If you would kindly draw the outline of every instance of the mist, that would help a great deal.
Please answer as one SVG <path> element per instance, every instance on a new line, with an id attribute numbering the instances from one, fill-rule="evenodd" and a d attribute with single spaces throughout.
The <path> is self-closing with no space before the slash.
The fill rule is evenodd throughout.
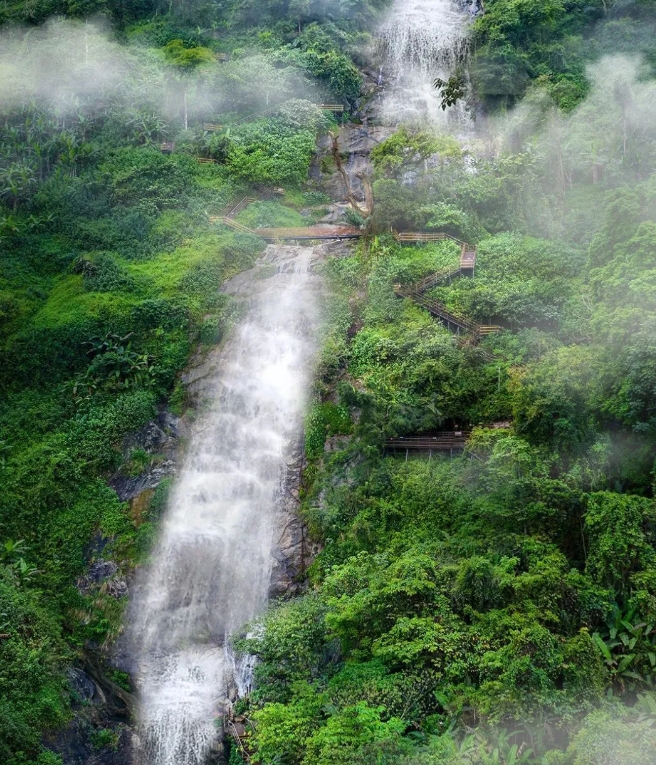
<path id="1" fill-rule="evenodd" d="M 170 122 L 167 132 L 181 126 L 183 111 L 183 90 L 186 96 L 191 127 L 225 113 L 264 110 L 291 98 L 317 100 L 317 89 L 302 73 L 292 67 L 277 67 L 262 53 L 251 55 L 243 53 L 227 61 L 218 61 L 183 74 L 167 61 L 162 51 L 134 43 L 126 45 L 117 41 L 102 20 L 86 22 L 55 20 L 35 29 L 14 29 L 0 33 L 0 100 L 5 111 L 36 106 L 45 107 L 62 119 L 82 114 L 89 116 L 111 116 L 112 110 L 121 109 L 144 113 L 156 113 Z"/>

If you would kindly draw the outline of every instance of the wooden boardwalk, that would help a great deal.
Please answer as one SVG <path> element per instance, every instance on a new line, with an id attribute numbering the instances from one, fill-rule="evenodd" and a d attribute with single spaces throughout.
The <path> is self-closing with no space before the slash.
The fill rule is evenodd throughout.
<path id="1" fill-rule="evenodd" d="M 351 239 L 359 238 L 364 235 L 362 230 L 352 226 L 344 225 L 325 225 L 321 224 L 313 226 L 289 228 L 264 228 L 252 229 L 235 220 L 236 216 L 251 204 L 257 201 L 266 201 L 276 196 L 279 190 L 274 190 L 257 197 L 245 197 L 236 203 L 230 203 L 219 216 L 210 216 L 210 223 L 220 223 L 243 233 L 248 233 L 270 241 L 277 241 Z"/>
<path id="2" fill-rule="evenodd" d="M 394 231 L 393 235 L 398 243 L 428 243 L 448 240 L 453 241 L 461 246 L 460 265 L 458 269 L 437 274 L 424 280 L 429 286 L 422 287 L 424 291 L 443 281 L 449 280 L 458 275 L 473 275 L 475 269 L 477 252 L 477 247 L 444 232 L 400 232 Z"/>
<path id="3" fill-rule="evenodd" d="M 386 441 L 384 447 L 387 452 L 397 454 L 405 454 L 406 460 L 410 454 L 427 453 L 430 459 L 433 452 L 440 453 L 448 453 L 452 456 L 465 450 L 467 440 L 470 435 L 469 431 L 446 431 L 431 435 L 392 438 Z"/>
<path id="4" fill-rule="evenodd" d="M 464 243 L 462 246 L 460 264 L 460 271 L 469 272 L 473 275 L 476 263 L 477 250 L 475 246 Z"/>
<path id="5" fill-rule="evenodd" d="M 265 228 L 253 230 L 257 236 L 265 239 L 274 241 L 295 240 L 300 240 L 357 239 L 364 235 L 360 229 L 352 226 L 336 225 L 318 225 L 300 228 Z"/>
<path id="6" fill-rule="evenodd" d="M 454 241 L 461 246 L 467 244 L 463 241 L 445 232 L 403 232 L 393 231 L 393 235 L 397 242 L 404 243 L 427 243 L 448 240 Z"/>

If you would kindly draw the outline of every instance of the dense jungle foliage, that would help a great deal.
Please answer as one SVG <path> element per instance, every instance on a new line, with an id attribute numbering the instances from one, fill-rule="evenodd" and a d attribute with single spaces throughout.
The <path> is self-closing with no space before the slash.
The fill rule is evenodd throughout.
<path id="1" fill-rule="evenodd" d="M 254 726 L 254 761 L 270 765 L 489 765 L 650 765 L 656 761 L 656 510 L 654 503 L 656 364 L 656 159 L 653 1 L 488 0 L 473 27 L 472 56 L 466 63 L 482 138 L 464 147 L 449 136 L 403 128 L 374 151 L 376 205 L 368 237 L 351 256 L 327 263 L 329 332 L 307 421 L 303 513 L 322 551 L 310 570 L 308 595 L 271 609 L 264 632 L 240 644 L 259 656 L 256 691 L 241 705 Z M 225 0 L 193 2 L 19 0 L 1 5 L 0 67 L 0 760 L 8 765 L 59 764 L 43 733 L 67 726 L 74 698 L 65 669 L 117 636 L 124 603 L 106 591 L 75 586 L 93 556 L 112 557 L 124 575 L 147 555 L 166 496 L 157 494 L 145 516 L 136 519 L 106 483 L 111 475 L 137 475 L 152 458 L 124 447 L 126 438 L 164 407 L 182 413 L 187 402 L 180 376 L 194 347 L 219 343 L 236 318 L 236 308 L 217 290 L 222 281 L 254 263 L 263 241 L 210 223 L 233 199 L 284 186 L 282 202 L 257 202 L 239 216 L 244 225 L 301 225 L 319 216 L 326 198 L 306 181 L 317 136 L 331 121 L 312 105 L 323 100 L 355 105 L 380 0 Z M 395 296 L 393 287 L 458 264 L 455 244 L 402 247 L 384 234 L 392 226 L 445 231 L 479 245 L 476 277 L 435 288 L 432 294 L 455 311 L 504 329 L 478 346 L 459 343 L 422 309 Z M 457 426 L 474 429 L 464 458 L 408 461 L 383 455 L 386 438 Z M 114 740 L 101 728 L 89 733 L 101 748 Z M 102 35 L 88 18 L 101 16 L 114 31 Z"/>

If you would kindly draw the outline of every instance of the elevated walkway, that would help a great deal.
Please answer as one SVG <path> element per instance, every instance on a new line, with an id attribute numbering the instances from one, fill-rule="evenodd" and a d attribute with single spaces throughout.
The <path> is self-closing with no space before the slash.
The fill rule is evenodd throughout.
<path id="1" fill-rule="evenodd" d="M 403 232 L 393 231 L 393 235 L 397 242 L 404 243 L 419 243 L 434 242 L 448 240 L 454 241 L 462 246 L 467 243 L 445 232 Z"/>
<path id="2" fill-rule="evenodd" d="M 350 226 L 326 225 L 324 226 L 315 226 L 300 228 L 267 228 L 257 229 L 254 231 L 255 235 L 265 239 L 274 241 L 295 240 L 317 240 L 338 239 L 343 240 L 360 238 L 363 234 L 362 230 Z"/>
<path id="3" fill-rule="evenodd" d="M 386 441 L 384 447 L 386 452 L 393 454 L 405 454 L 406 460 L 412 454 L 421 454 L 430 458 L 433 453 L 454 455 L 462 453 L 465 449 L 470 431 L 445 431 L 432 435 L 393 438 Z"/>
<path id="4" fill-rule="evenodd" d="M 287 241 L 338 240 L 356 239 L 362 236 L 362 232 L 355 227 L 331 225 L 296 228 L 263 228 L 253 229 L 243 225 L 229 215 L 209 217 L 210 223 L 220 223 L 242 233 L 246 233 L 270 241 Z"/>

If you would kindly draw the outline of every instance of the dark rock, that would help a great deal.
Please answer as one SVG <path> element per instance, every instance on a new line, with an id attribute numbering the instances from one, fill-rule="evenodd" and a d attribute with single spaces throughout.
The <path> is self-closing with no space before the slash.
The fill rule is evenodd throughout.
<path id="1" fill-rule="evenodd" d="M 152 463 L 144 472 L 137 476 L 130 476 L 120 473 L 115 474 L 109 481 L 110 486 L 116 491 L 121 501 L 133 500 L 144 492 L 156 488 L 163 479 L 176 474 L 177 442 L 181 419 L 166 410 L 160 412 L 155 420 L 150 422 L 138 431 L 127 436 L 122 443 L 123 458 L 128 461 L 134 449 L 142 449 L 154 458 Z"/>
<path id="2" fill-rule="evenodd" d="M 72 698 L 75 714 L 65 729 L 43 741 L 44 747 L 61 755 L 64 765 L 132 765 L 133 761 L 132 755 L 134 734 L 125 723 L 114 716 L 110 709 L 106 695 L 94 680 L 81 667 L 72 667 L 66 672 Z M 110 742 L 103 741 L 104 731 L 110 731 Z"/>
<path id="3" fill-rule="evenodd" d="M 91 701 L 94 697 L 98 695 L 96 686 L 92 679 L 81 669 L 77 667 L 71 667 L 67 670 L 66 675 L 72 694 L 74 702 L 83 703 Z"/>
<path id="4" fill-rule="evenodd" d="M 147 490 L 155 489 L 163 479 L 175 475 L 176 471 L 176 464 L 174 460 L 169 459 L 154 465 L 139 476 L 133 477 L 118 474 L 111 478 L 109 482 L 121 501 L 126 501 L 131 500 L 137 497 Z"/>
<path id="5" fill-rule="evenodd" d="M 106 560 L 99 558 L 90 565 L 85 575 L 77 580 L 77 589 L 81 594 L 86 595 L 99 589 L 99 585 L 115 575 L 119 569 L 115 562 Z"/>

